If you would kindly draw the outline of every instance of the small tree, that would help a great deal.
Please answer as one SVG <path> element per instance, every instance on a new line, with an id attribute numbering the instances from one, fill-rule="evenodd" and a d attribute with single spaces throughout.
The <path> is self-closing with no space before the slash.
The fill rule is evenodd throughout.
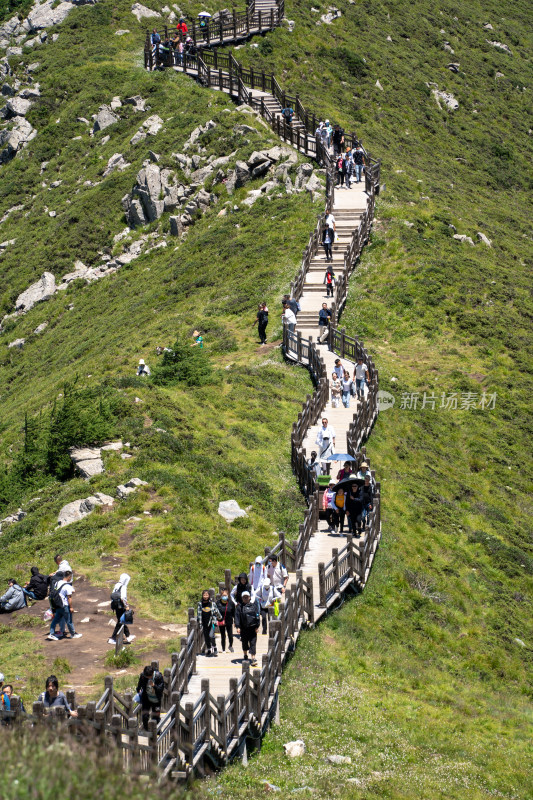
<path id="1" fill-rule="evenodd" d="M 165 351 L 161 361 L 153 371 L 152 380 L 157 385 L 168 386 L 183 382 L 192 387 L 205 385 L 211 381 L 213 372 L 210 362 L 204 350 L 199 347 L 192 347 L 187 343 L 181 342 L 178 337 L 171 351 Z"/>

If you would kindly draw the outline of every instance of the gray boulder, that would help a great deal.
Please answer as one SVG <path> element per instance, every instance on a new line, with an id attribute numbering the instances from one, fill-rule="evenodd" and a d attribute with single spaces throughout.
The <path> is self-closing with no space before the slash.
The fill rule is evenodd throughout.
<path id="1" fill-rule="evenodd" d="M 441 101 L 445 106 L 445 107 L 452 111 L 459 109 L 459 103 L 454 96 L 450 93 L 445 92 L 437 89 L 433 89 L 432 93 L 436 101 L 439 108 L 442 109 Z"/>
<path id="2" fill-rule="evenodd" d="M 43 332 L 49 324 L 45 321 L 37 326 L 34 330 L 33 333 L 35 334 L 39 334 Z"/>
<path id="3" fill-rule="evenodd" d="M 51 27 L 60 23 L 65 19 L 72 9 L 72 3 L 60 2 L 57 6 L 53 7 L 53 0 L 48 0 L 44 4 L 35 6 L 27 17 L 27 21 L 31 31 L 35 31 Z"/>
<path id="4" fill-rule="evenodd" d="M 235 187 L 238 188 L 243 186 L 250 181 L 251 177 L 250 171 L 246 162 L 238 160 L 235 165 Z"/>
<path id="5" fill-rule="evenodd" d="M 478 231 L 476 235 L 479 241 L 489 247 L 492 247 L 492 240 L 488 239 L 488 237 L 483 233 Z"/>
<path id="6" fill-rule="evenodd" d="M 144 211 L 143 205 L 139 199 L 133 199 L 129 205 L 128 214 L 128 221 L 131 227 L 133 228 L 147 224 L 148 221 Z"/>
<path id="7" fill-rule="evenodd" d="M 108 163 L 103 175 L 105 177 L 112 173 L 113 171 L 117 170 L 122 171 L 131 165 L 126 162 L 122 154 L 116 153 L 109 158 Z"/>
<path id="8" fill-rule="evenodd" d="M 97 115 L 95 115 L 93 129 L 93 133 L 103 130 L 119 121 L 119 118 L 110 107 L 103 105 L 100 109 Z"/>
<path id="9" fill-rule="evenodd" d="M 80 500 L 76 500 L 63 506 L 58 515 L 58 527 L 64 527 L 82 519 L 92 512 L 98 506 L 114 506 L 114 498 L 98 492 L 93 496 Z"/>
<path id="10" fill-rule="evenodd" d="M 16 154 L 22 148 L 38 134 L 24 117 L 15 117 L 11 127 L 0 130 L 0 164 L 5 163 L 12 159 Z"/>
<path id="11" fill-rule="evenodd" d="M 15 310 L 20 313 L 24 313 L 31 309 L 36 303 L 50 299 L 56 291 L 56 286 L 54 274 L 48 272 L 44 272 L 40 279 L 19 295 L 15 303 Z"/>
<path id="12" fill-rule="evenodd" d="M 144 481 L 138 478 L 132 478 L 126 484 L 117 486 L 117 493 L 118 497 L 122 499 L 127 499 L 128 495 L 136 491 L 139 486 L 149 485 Z"/>
<path id="13" fill-rule="evenodd" d="M 134 106 L 134 110 L 138 112 L 144 112 L 146 109 L 146 102 L 140 95 L 136 95 L 125 99 L 124 102 L 125 104 L 129 104 Z M 115 35 L 118 35 L 118 31 Z"/>
<path id="14" fill-rule="evenodd" d="M 137 18 L 138 22 L 141 22 L 141 19 L 144 18 L 161 17 L 161 14 L 148 8 L 140 3 L 137 2 L 132 5 L 131 13 Z"/>
<path id="15" fill-rule="evenodd" d="M 473 246 L 474 246 L 474 243 L 471 237 L 465 236 L 467 235 L 454 234 L 453 237 L 456 241 L 458 241 L 462 243 L 467 243 Z"/>
<path id="16" fill-rule="evenodd" d="M 172 236 L 181 236 L 183 229 L 179 216 L 169 216 L 170 228 L 170 232 Z"/>
<path id="17" fill-rule="evenodd" d="M 221 501 L 218 507 L 218 512 L 227 522 L 231 522 L 240 517 L 246 517 L 248 516 L 244 510 L 239 507 L 237 501 L 233 500 Z"/>
<path id="18" fill-rule="evenodd" d="M 271 162 L 267 160 L 256 165 L 251 171 L 251 177 L 254 179 L 263 175 L 270 170 Z"/>
<path id="19" fill-rule="evenodd" d="M 25 344 L 25 340 L 24 338 L 20 338 L 8 343 L 8 348 L 10 348 L 23 349 L 23 348 Z"/>
<path id="20" fill-rule="evenodd" d="M 79 472 L 83 478 L 88 479 L 96 475 L 104 473 L 104 466 L 102 461 L 100 448 L 71 448 L 70 455 L 75 467 Z"/>

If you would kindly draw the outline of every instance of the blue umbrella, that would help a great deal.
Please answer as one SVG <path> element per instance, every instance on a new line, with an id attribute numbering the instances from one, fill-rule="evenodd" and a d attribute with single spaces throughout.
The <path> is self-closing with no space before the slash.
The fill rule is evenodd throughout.
<path id="1" fill-rule="evenodd" d="M 336 453 L 327 457 L 326 461 L 351 461 L 353 462 L 358 460 L 348 454 Z"/>

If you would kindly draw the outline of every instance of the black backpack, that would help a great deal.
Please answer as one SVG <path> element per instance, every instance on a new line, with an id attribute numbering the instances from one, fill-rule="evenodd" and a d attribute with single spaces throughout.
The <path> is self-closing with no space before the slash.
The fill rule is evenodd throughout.
<path id="1" fill-rule="evenodd" d="M 66 582 L 62 579 L 57 580 L 51 585 L 49 595 L 50 608 L 54 612 L 63 607 L 63 601 L 60 592 L 60 590 Z"/>
<path id="2" fill-rule="evenodd" d="M 112 592 L 110 596 L 111 602 L 111 609 L 115 611 L 120 609 L 123 605 L 121 594 L 121 590 L 117 590 Z"/>
<path id="3" fill-rule="evenodd" d="M 242 607 L 242 618 L 245 624 L 245 628 L 256 628 L 259 624 L 259 614 L 257 601 L 253 602 L 255 603 L 250 603 Z"/>

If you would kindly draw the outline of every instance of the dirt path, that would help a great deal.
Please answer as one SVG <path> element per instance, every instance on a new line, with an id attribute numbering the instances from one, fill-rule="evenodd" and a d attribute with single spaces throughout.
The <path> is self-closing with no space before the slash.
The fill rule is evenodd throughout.
<path id="1" fill-rule="evenodd" d="M 75 574 L 73 605 L 75 611 L 73 618 L 76 631 L 82 633 L 82 638 L 73 640 L 69 638 L 57 641 L 46 641 L 50 624 L 43 621 L 42 626 L 30 628 L 38 641 L 43 644 L 47 665 L 51 669 L 54 660 L 59 657 L 68 661 L 71 671 L 62 681 L 62 689 L 71 688 L 76 690 L 78 702 L 93 698 L 103 690 L 103 681 L 94 683 L 95 678 L 104 674 L 119 676 L 130 675 L 136 679 L 143 665 L 158 659 L 161 670 L 170 665 L 169 642 L 174 639 L 178 648 L 180 637 L 186 633 L 186 626 L 182 624 L 159 622 L 135 615 L 135 620 L 129 631 L 137 636 L 132 645 L 128 645 L 140 662 L 125 669 L 116 669 L 105 665 L 105 659 L 109 652 L 114 652 L 114 646 L 106 643 L 112 633 L 116 618 L 110 608 L 109 587 L 93 587 L 84 576 Z M 47 599 L 35 603 L 24 610 L 24 614 L 42 619 L 48 604 Z M 2 623 L 10 625 L 16 622 L 16 615 L 22 612 L 2 616 Z M 129 592 L 129 601 L 135 607 L 135 596 Z"/>

